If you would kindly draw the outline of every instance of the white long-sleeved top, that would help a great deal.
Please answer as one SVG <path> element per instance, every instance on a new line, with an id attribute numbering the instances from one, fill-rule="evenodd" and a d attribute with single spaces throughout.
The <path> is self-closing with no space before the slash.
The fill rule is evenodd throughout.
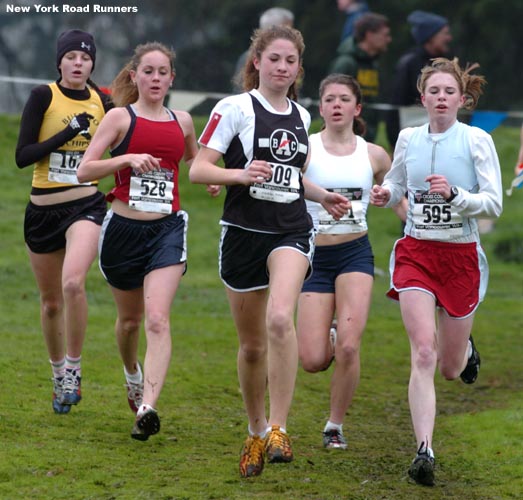
<path id="1" fill-rule="evenodd" d="M 475 217 L 490 218 L 498 218 L 502 211 L 502 189 L 499 159 L 491 136 L 481 129 L 456 121 L 446 132 L 438 134 L 430 134 L 428 124 L 419 127 L 403 129 L 400 133 L 395 150 L 393 163 L 390 171 L 386 174 L 382 187 L 390 190 L 392 196 L 386 206 L 390 207 L 396 205 L 408 192 L 408 210 L 405 230 L 405 234 L 420 239 L 459 242 L 479 241 L 478 226 Z M 426 177 L 431 174 L 445 175 L 450 185 L 458 187 L 458 195 L 447 203 L 440 194 L 428 194 L 430 183 L 425 181 Z"/>

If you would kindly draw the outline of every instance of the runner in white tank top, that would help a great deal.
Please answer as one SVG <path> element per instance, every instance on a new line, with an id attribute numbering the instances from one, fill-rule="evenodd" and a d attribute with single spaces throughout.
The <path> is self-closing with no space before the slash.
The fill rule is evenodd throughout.
<path id="1" fill-rule="evenodd" d="M 327 189 L 343 194 L 351 201 L 351 210 L 336 221 L 317 203 L 308 201 L 307 205 L 317 231 L 312 276 L 304 283 L 298 304 L 297 333 L 301 365 L 306 371 L 313 372 L 326 369 L 334 356 L 336 361 L 331 383 L 331 402 L 329 418 L 323 432 L 323 443 L 327 449 L 345 449 L 347 445 L 342 430 L 342 425 L 356 389 L 359 378 L 359 349 L 370 306 L 374 269 L 372 249 L 368 239 L 366 214 L 373 182 L 381 183 L 390 166 L 390 158 L 382 147 L 367 142 L 357 134 L 364 134 L 364 123 L 359 117 L 361 110 L 361 91 L 358 83 L 352 76 L 333 74 L 324 79 L 320 86 L 320 113 L 325 123 L 324 131 L 310 136 L 311 156 L 305 178 Z M 338 327 L 330 329 L 336 312 Z M 335 342 L 331 342 L 330 331 L 337 334 Z"/>

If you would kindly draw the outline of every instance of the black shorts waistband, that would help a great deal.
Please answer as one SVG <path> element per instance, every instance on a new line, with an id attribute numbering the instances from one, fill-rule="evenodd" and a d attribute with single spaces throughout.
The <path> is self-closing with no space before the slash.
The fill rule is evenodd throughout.
<path id="1" fill-rule="evenodd" d="M 40 211 L 44 211 L 55 210 L 70 207 L 80 203 L 83 203 L 93 201 L 99 197 L 106 199 L 103 193 L 99 191 L 91 195 L 60 203 L 53 204 L 47 205 L 38 205 L 33 203 L 30 199 L 28 204 L 33 210 Z"/>
<path id="2" fill-rule="evenodd" d="M 126 224 L 133 224 L 139 226 L 148 226 L 165 222 L 176 218 L 185 214 L 185 211 L 181 210 L 168 214 L 158 219 L 148 220 L 136 219 L 123 216 L 116 213 L 112 210 L 111 218 L 116 221 L 119 221 Z"/>

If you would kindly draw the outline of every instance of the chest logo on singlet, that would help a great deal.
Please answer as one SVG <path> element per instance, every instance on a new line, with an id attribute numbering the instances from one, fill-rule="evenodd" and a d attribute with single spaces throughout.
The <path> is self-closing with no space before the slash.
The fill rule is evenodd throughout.
<path id="1" fill-rule="evenodd" d="M 296 156 L 299 151 L 299 142 L 295 134 L 285 129 L 277 129 L 270 135 L 269 144 L 271 154 L 278 162 L 287 162 L 292 160 Z"/>

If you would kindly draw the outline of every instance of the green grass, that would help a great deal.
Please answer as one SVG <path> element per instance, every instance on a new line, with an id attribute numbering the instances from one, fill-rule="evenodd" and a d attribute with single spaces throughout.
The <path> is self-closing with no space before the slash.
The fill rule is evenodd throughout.
<path id="1" fill-rule="evenodd" d="M 321 431 L 328 414 L 330 372 L 311 375 L 300 370 L 288 425 L 297 459 L 289 465 L 270 465 L 258 479 L 240 480 L 238 473 L 238 453 L 246 432 L 246 419 L 236 377 L 236 335 L 217 270 L 218 223 L 224 198 L 210 199 L 202 186 L 192 186 L 182 174 L 182 203 L 190 215 L 189 238 L 189 266 L 172 309 L 173 357 L 168 378 L 158 404 L 163 430 L 144 444 L 129 438 L 133 417 L 126 405 L 122 368 L 113 334 L 115 310 L 109 291 L 95 264 L 87 279 L 90 310 L 88 333 L 83 355 L 83 401 L 66 416 L 54 415 L 51 408 L 51 373 L 40 329 L 38 295 L 23 243 L 23 215 L 30 188 L 31 169 L 18 170 L 13 162 L 19 117 L 0 117 L 0 159 L 4 182 L 0 202 L 0 304 L 2 316 L 0 362 L 0 499 L 302 499 L 317 500 L 330 499 L 515 499 L 523 497 L 522 413 L 523 360 L 522 325 L 523 266 L 502 253 L 504 243 L 523 241 L 523 190 L 505 200 L 505 210 L 494 231 L 482 237 L 492 270 L 489 292 L 476 317 L 474 334 L 484 362 L 477 384 L 470 386 L 437 378 L 438 412 L 434 442 L 438 462 L 436 487 L 423 489 L 408 482 L 406 471 L 415 449 L 407 401 L 409 350 L 397 305 L 384 297 L 389 278 L 376 278 L 372 310 L 363 342 L 361 382 L 345 425 L 350 449 L 345 453 L 328 453 L 321 447 Z M 399 232 L 399 224 L 390 211 L 370 208 L 371 237 L 378 267 L 387 269 L 390 249 Z M 500 128 L 494 134 L 502 165 L 505 187 L 510 182 L 518 145 L 518 129 Z M 111 183 L 110 179 L 101 184 L 105 190 Z M 201 130 L 203 119 L 197 121 L 197 130 Z"/>

